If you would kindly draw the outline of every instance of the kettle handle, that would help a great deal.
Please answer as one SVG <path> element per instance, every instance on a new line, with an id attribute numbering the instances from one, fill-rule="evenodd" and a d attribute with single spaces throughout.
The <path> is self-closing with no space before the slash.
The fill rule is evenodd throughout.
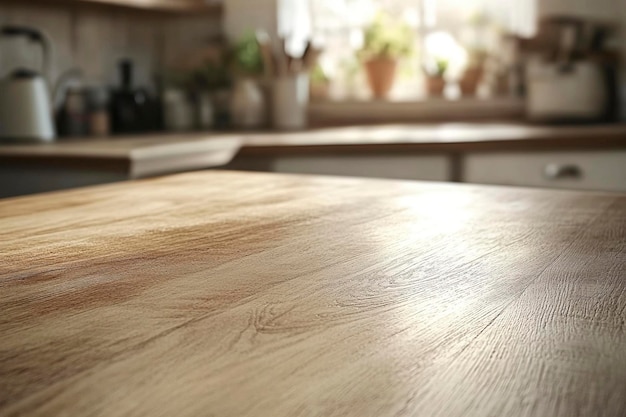
<path id="1" fill-rule="evenodd" d="M 47 36 L 42 32 L 36 29 L 24 26 L 6 25 L 0 29 L 0 35 L 8 37 L 25 37 L 33 42 L 37 42 L 41 45 L 43 53 L 42 73 L 49 76 L 50 64 L 50 51 L 51 45 Z"/>

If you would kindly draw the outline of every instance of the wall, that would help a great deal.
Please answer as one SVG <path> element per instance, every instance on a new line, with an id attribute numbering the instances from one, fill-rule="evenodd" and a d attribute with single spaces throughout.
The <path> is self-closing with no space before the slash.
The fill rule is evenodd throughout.
<path id="1" fill-rule="evenodd" d="M 223 0 L 225 8 L 224 29 L 227 36 L 231 39 L 235 39 L 252 30 L 264 30 L 272 37 L 274 49 L 279 53 L 283 46 L 278 40 L 280 36 L 288 35 L 289 41 L 287 47 L 290 53 L 294 55 L 303 54 L 306 43 L 310 38 L 312 30 L 310 16 L 309 0 L 257 0 L 253 2 L 249 0 Z"/>
<path id="2" fill-rule="evenodd" d="M 81 67 L 88 83 L 110 85 L 118 83 L 117 62 L 122 58 L 131 58 L 136 64 L 136 75 L 137 85 L 152 86 L 155 73 L 163 67 L 174 64 L 186 54 L 198 49 L 222 32 L 220 17 L 207 15 L 203 16 L 178 15 L 112 7 L 65 2 L 61 5 L 21 2 L 5 2 L 0 5 L 0 24 L 10 23 L 33 26 L 45 30 L 52 39 L 55 50 L 51 78 L 56 79 L 59 74 L 72 67 Z M 4 74 L 17 63 L 28 62 L 35 63 L 29 48 L 11 46 L 3 41 L 0 53 L 0 75 Z"/>
<path id="3" fill-rule="evenodd" d="M 277 0 L 224 0 L 225 15 L 224 16 L 224 28 L 226 35 L 230 38 L 235 39 L 250 30 L 262 29 L 275 36 L 277 25 Z"/>

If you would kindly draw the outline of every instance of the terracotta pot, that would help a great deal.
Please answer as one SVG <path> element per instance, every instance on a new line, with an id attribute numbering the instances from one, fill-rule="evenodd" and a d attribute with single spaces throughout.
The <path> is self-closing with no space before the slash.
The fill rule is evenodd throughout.
<path id="1" fill-rule="evenodd" d="M 483 67 L 467 68 L 459 82 L 460 89 L 463 96 L 475 96 L 479 85 L 482 79 L 483 75 Z"/>
<path id="2" fill-rule="evenodd" d="M 323 101 L 328 99 L 330 86 L 329 83 L 323 83 L 317 82 L 319 83 L 311 83 L 310 90 L 310 96 L 312 101 Z"/>
<path id="3" fill-rule="evenodd" d="M 378 99 L 385 99 L 393 87 L 395 81 L 397 65 L 397 60 L 384 57 L 378 57 L 365 62 L 365 66 L 368 82 L 374 97 Z"/>
<path id="4" fill-rule="evenodd" d="M 510 93 L 510 89 L 509 78 L 507 74 L 501 74 L 497 76 L 496 81 L 496 85 L 495 89 L 497 97 L 498 96 L 505 96 L 509 94 Z"/>
<path id="5" fill-rule="evenodd" d="M 429 97 L 442 97 L 445 89 L 446 83 L 445 79 L 441 76 L 429 76 L 426 78 L 427 90 Z"/>

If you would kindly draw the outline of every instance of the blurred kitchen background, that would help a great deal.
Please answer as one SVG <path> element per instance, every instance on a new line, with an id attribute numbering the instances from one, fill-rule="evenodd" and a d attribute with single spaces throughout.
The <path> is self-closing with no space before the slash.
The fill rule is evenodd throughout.
<path id="1" fill-rule="evenodd" d="M 626 4 L 621 0 L 183 0 L 0 0 L 0 142 L 0 183 L 3 197 L 216 166 L 236 169 L 539 186 L 626 191 L 626 64 Z M 158 142 L 160 157 L 198 152 L 209 138 L 230 139 L 229 157 L 182 163 L 150 160 L 150 168 L 162 163 L 163 168 L 136 172 L 134 156 Z M 113 160 L 122 160 L 117 168 L 95 173 L 91 160 Z M 162 146 L 194 142 L 187 151 Z M 477 161 L 466 158 L 469 151 L 478 152 Z M 409 149 L 417 159 L 404 160 Z M 457 148 L 446 148 L 443 143 L 457 143 Z M 36 151 L 32 143 L 46 144 Z"/>

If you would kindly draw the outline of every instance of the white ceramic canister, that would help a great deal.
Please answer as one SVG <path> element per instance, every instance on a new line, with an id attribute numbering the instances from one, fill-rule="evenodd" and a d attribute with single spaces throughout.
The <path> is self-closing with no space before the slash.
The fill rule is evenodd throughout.
<path id="1" fill-rule="evenodd" d="M 274 128 L 282 130 L 301 130 L 306 128 L 308 124 L 308 119 L 307 114 L 309 99 L 309 77 L 307 73 L 300 73 L 292 75 L 281 77 L 274 80 L 273 91 L 273 116 Z"/>
<path id="2" fill-rule="evenodd" d="M 253 80 L 244 78 L 237 81 L 231 99 L 231 111 L 232 121 L 235 127 L 246 129 L 252 129 L 262 127 L 265 121 L 266 109 L 265 101 L 261 90 L 257 83 Z"/>

